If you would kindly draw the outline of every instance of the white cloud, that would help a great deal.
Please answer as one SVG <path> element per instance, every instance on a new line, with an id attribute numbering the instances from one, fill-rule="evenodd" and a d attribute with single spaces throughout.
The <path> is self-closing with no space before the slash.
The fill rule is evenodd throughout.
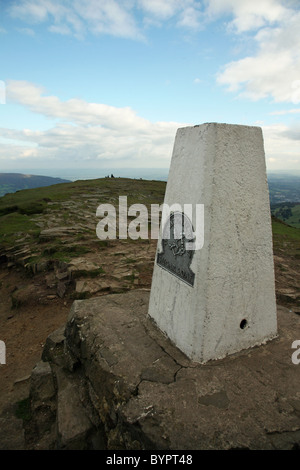
<path id="1" fill-rule="evenodd" d="M 60 34 L 69 34 L 81 38 L 88 32 L 95 34 L 104 34 L 140 40 L 144 40 L 143 26 L 160 26 L 161 22 L 173 19 L 176 25 L 190 29 L 197 29 L 200 25 L 200 19 L 202 4 L 195 0 L 78 0 L 20 0 L 7 7 L 11 16 L 32 24 L 37 24 L 47 22 L 49 31 Z"/>
<path id="2" fill-rule="evenodd" d="M 294 10 L 288 8 L 283 0 L 205 0 L 201 2 L 197 0 L 72 0 L 20 0 L 8 6 L 8 10 L 11 15 L 26 22 L 34 23 L 51 22 L 49 29 L 53 32 L 65 34 L 67 32 L 80 36 L 89 31 L 95 34 L 107 34 L 138 39 L 143 38 L 142 24 L 160 26 L 163 21 L 173 20 L 176 25 L 190 29 L 197 29 L 202 28 L 204 23 L 216 20 L 223 16 L 232 17 L 227 24 L 228 28 L 239 33 L 281 23 L 284 19 L 288 21 Z M 295 4 L 291 1 L 287 3 L 292 7 Z M 141 13 L 141 19 L 137 13 Z"/>
<path id="3" fill-rule="evenodd" d="M 141 39 L 141 35 L 135 23 L 134 16 L 127 11 L 126 6 L 126 2 L 119 2 L 115 0 L 101 0 L 101 2 L 94 0 L 64 0 L 22 0 L 8 7 L 11 16 L 30 23 L 37 23 L 50 22 L 48 29 L 52 32 L 62 34 L 73 34 L 81 39 L 87 30 L 94 34 L 105 33 L 116 36 Z"/>
<path id="4" fill-rule="evenodd" d="M 256 48 L 253 54 L 225 64 L 217 76 L 217 82 L 235 94 L 254 100 L 271 98 L 274 102 L 300 104 L 300 14 L 298 1 L 267 0 L 153 0 L 18 0 L 7 7 L 11 15 L 31 24 L 33 32 L 34 24 L 46 23 L 49 30 L 54 33 L 74 35 L 80 39 L 88 33 L 106 34 L 140 40 L 144 38 L 144 25 L 160 26 L 166 23 L 194 31 L 215 20 L 224 19 L 227 33 L 251 42 Z M 129 160 L 139 166 L 168 166 L 176 129 L 187 124 L 177 123 L 152 123 L 136 114 L 130 107 L 118 108 L 101 103 L 90 103 L 76 98 L 63 102 L 58 97 L 45 94 L 45 90 L 31 83 L 11 81 L 7 83 L 7 100 L 19 103 L 32 111 L 56 120 L 56 124 L 48 131 L 13 131 L 3 128 L 0 133 L 4 137 L 19 141 L 21 145 L 9 144 L 2 146 L 1 155 L 15 158 L 19 151 L 23 158 L 29 157 L 24 141 L 38 145 L 32 150 L 34 158 L 69 158 L 114 159 L 119 162 Z M 282 155 L 287 157 L 281 166 L 294 164 L 300 155 L 298 129 L 288 129 L 285 125 L 263 126 L 267 161 L 272 168 L 282 162 Z M 277 115 L 296 114 L 299 108 L 273 112 Z M 196 78 L 194 84 L 200 83 Z"/>
<path id="5" fill-rule="evenodd" d="M 296 114 L 300 113 L 300 108 L 295 108 L 293 109 L 285 110 L 275 111 L 268 114 L 272 115 L 281 115 L 292 114 Z"/>
<path id="6" fill-rule="evenodd" d="M 238 33 L 250 30 L 257 30 L 254 40 L 258 51 L 252 56 L 245 57 L 239 60 L 226 64 L 222 71 L 217 75 L 217 82 L 222 85 L 227 85 L 229 91 L 240 92 L 240 95 L 254 100 L 271 97 L 274 102 L 289 102 L 295 104 L 300 102 L 300 11 L 284 7 L 285 3 L 278 0 L 262 0 L 258 3 L 249 1 L 237 2 L 233 0 L 227 0 L 221 3 L 230 5 L 235 16 L 230 24 L 235 26 Z M 210 0 L 211 4 L 219 4 L 218 0 Z"/>
<path id="7" fill-rule="evenodd" d="M 27 136 L 25 132 L 6 129 L 0 129 L 0 136 L 12 139 L 17 142 L 19 138 L 23 145 L 6 145 L 2 143 L 0 150 L 0 158 L 5 160 L 15 158 L 22 158 L 35 156 L 42 162 L 47 158 L 68 164 L 79 161 L 84 167 L 87 161 L 93 160 L 97 164 L 104 164 L 108 161 L 111 166 L 136 167 L 169 167 L 173 142 L 178 125 L 170 124 L 167 129 L 159 123 L 152 125 L 143 133 L 137 132 L 132 127 L 131 134 L 113 129 L 108 129 L 97 126 L 86 127 L 69 125 L 58 125 L 45 131 L 40 131 Z M 38 147 L 27 146 L 22 143 L 27 140 L 30 145 L 33 141 Z"/>
<path id="8" fill-rule="evenodd" d="M 25 34 L 29 36 L 35 36 L 35 33 L 33 29 L 29 28 L 18 28 L 17 31 L 23 34 Z"/>
<path id="9" fill-rule="evenodd" d="M 274 169 L 295 169 L 300 163 L 300 129 L 294 129 L 282 124 L 277 124 L 275 125 L 263 125 L 262 127 L 264 138 L 264 143 L 267 167 L 269 170 Z"/>
<path id="10" fill-rule="evenodd" d="M 197 31 L 209 23 L 224 18 L 228 33 L 243 38 L 246 33 L 247 41 L 255 45 L 256 51 L 253 55 L 244 57 L 224 65 L 217 75 L 218 84 L 226 86 L 228 90 L 253 100 L 271 97 L 276 102 L 300 103 L 300 19 L 299 2 L 279 0 L 206 0 L 202 2 L 195 0 L 54 0 L 20 0 L 8 5 L 8 10 L 12 16 L 33 24 L 47 22 L 48 29 L 54 33 L 74 35 L 82 39 L 88 32 L 96 35 L 104 34 L 140 40 L 144 40 L 145 32 L 149 26 L 160 26 L 172 19 L 172 24 L 190 31 Z"/>
<path id="11" fill-rule="evenodd" d="M 115 0 L 101 0 L 101 3 L 97 0 L 77 0 L 72 3 L 75 12 L 78 17 L 83 20 L 91 32 L 95 34 L 99 34 L 104 33 L 122 37 L 141 39 L 142 35 L 139 30 L 134 17 L 128 8 L 126 2 L 119 2 Z"/>
<path id="12" fill-rule="evenodd" d="M 43 96 L 44 89 L 31 83 L 24 81 L 17 81 L 9 80 L 6 85 L 7 101 L 16 102 L 25 106 L 32 111 L 48 117 L 76 123 L 82 125 L 99 125 L 117 128 L 127 129 L 134 125 L 136 129 L 144 129 L 149 122 L 139 116 L 129 107 L 119 108 L 100 103 L 90 103 L 80 99 L 71 99 L 65 102 L 61 101 L 55 96 Z"/>
<path id="13" fill-rule="evenodd" d="M 12 17 L 16 17 L 26 21 L 28 20 L 33 23 L 38 23 L 46 20 L 48 13 L 49 6 L 49 2 L 45 1 L 27 1 L 23 1 L 18 3 L 16 2 L 10 5 L 9 10 Z"/>
<path id="14" fill-rule="evenodd" d="M 60 24 L 58 25 L 50 25 L 48 29 L 50 30 L 48 31 L 55 33 L 63 35 L 71 35 L 72 33 L 71 29 L 65 24 Z"/>
<path id="15" fill-rule="evenodd" d="M 161 19 L 168 19 L 175 15 L 182 7 L 182 3 L 184 3 L 184 0 L 138 0 L 137 5 L 142 10 L 147 14 L 152 15 Z"/>
<path id="16" fill-rule="evenodd" d="M 13 144 L 2 145 L 0 149 L 0 158 L 11 158 L 20 155 L 25 159 L 28 151 L 28 156 L 43 159 L 49 158 L 66 161 L 77 161 L 94 160 L 98 163 L 108 161 L 122 166 L 157 167 L 168 167 L 170 160 L 175 134 L 177 129 L 188 124 L 172 122 L 159 122 L 153 123 L 139 116 L 130 107 L 118 108 L 99 103 L 90 103 L 83 100 L 73 99 L 64 102 L 55 96 L 46 96 L 43 88 L 24 81 L 8 81 L 7 86 L 8 103 L 12 101 L 24 106 L 33 112 L 41 114 L 57 121 L 55 126 L 45 131 L 34 131 L 29 129 L 17 130 L 4 128 L 0 129 L 0 136 Z M 24 142 L 36 148 L 29 148 L 24 146 Z"/>
<path id="17" fill-rule="evenodd" d="M 216 16 L 231 15 L 234 17 L 228 24 L 230 28 L 234 29 L 239 33 L 259 28 L 269 23 L 273 23 L 282 20 L 287 11 L 282 0 L 207 0 L 206 15 L 213 20 Z"/>
<path id="18" fill-rule="evenodd" d="M 178 25 L 192 30 L 196 30 L 200 28 L 201 26 L 201 15 L 200 11 L 196 8 L 196 5 L 190 5 L 183 9 L 182 13 L 181 11 L 181 16 L 178 22 Z"/>
<path id="19" fill-rule="evenodd" d="M 44 115 L 57 122 L 51 128 L 42 131 L 29 129 L 17 130 L 5 128 L 0 129 L 1 144 L 0 149 L 0 159 L 7 160 L 20 159 L 32 162 L 33 160 L 45 163 L 52 161 L 54 166 L 63 161 L 65 165 L 70 164 L 84 167 L 91 164 L 96 166 L 101 165 L 105 167 L 169 167 L 175 135 L 177 129 L 192 124 L 173 122 L 159 122 L 153 123 L 139 116 L 130 108 L 118 108 L 99 103 L 90 103 L 83 100 L 70 100 L 63 102 L 57 96 L 48 96 L 42 88 L 27 82 L 9 81 L 7 85 L 9 102 L 12 100 L 34 112 Z M 294 169 L 300 162 L 300 127 L 289 127 L 283 124 L 269 125 L 260 124 L 263 130 L 267 166 L 269 170 L 276 169 Z"/>

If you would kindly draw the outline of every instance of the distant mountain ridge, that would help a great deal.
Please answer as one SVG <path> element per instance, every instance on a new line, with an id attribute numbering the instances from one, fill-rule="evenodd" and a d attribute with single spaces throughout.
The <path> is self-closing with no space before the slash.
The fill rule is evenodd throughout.
<path id="1" fill-rule="evenodd" d="M 69 180 L 39 175 L 33 175 L 18 173 L 0 173 L 0 197 L 1 197 L 8 193 L 13 193 L 19 190 L 36 188 L 41 187 L 55 185 L 53 184 L 67 183 L 72 182 Z"/>

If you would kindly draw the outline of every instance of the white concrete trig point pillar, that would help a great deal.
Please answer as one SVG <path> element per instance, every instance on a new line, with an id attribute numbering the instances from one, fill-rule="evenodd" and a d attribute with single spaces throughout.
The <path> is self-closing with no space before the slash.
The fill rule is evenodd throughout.
<path id="1" fill-rule="evenodd" d="M 192 360 L 203 363 L 213 359 L 218 359 L 247 348 L 262 344 L 277 336 L 277 323 L 271 221 L 262 132 L 259 127 L 211 123 L 178 129 L 176 136 L 164 203 L 169 205 L 178 204 L 183 208 L 185 203 L 193 206 L 191 225 L 196 232 L 195 209 L 196 205 L 204 205 L 204 241 L 202 249 L 186 250 L 186 239 L 174 240 L 174 232 L 170 231 L 169 240 L 164 240 L 162 234 L 165 227 L 161 227 L 153 275 L 149 306 L 149 315 L 163 332 Z M 174 225 L 175 211 L 166 222 Z"/>

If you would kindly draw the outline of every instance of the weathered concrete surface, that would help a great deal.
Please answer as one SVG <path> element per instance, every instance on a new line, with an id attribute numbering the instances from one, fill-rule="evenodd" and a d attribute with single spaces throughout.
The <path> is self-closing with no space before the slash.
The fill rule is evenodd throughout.
<path id="1" fill-rule="evenodd" d="M 292 363 L 292 342 L 300 338 L 300 317 L 283 307 L 278 307 L 279 336 L 267 344 L 237 353 L 222 360 L 211 361 L 203 365 L 192 362 L 164 336 L 147 315 L 149 291 L 137 290 L 124 294 L 117 294 L 86 300 L 74 302 L 66 326 L 63 352 L 61 330 L 48 343 L 47 352 L 44 356 L 50 364 L 57 388 L 59 411 L 56 421 L 60 432 L 52 446 L 60 448 L 75 448 L 126 449 L 163 449 L 182 450 L 247 448 L 252 449 L 291 449 L 300 447 L 300 366 Z M 59 355 L 54 346 L 56 337 Z M 69 417 L 73 416 L 74 422 L 68 423 Z M 72 392 L 69 398 L 68 389 Z"/>
<path id="2" fill-rule="evenodd" d="M 193 360 L 202 363 L 260 344 L 276 336 L 277 328 L 271 221 L 262 131 L 260 127 L 212 123 L 207 123 L 199 126 L 178 129 L 176 136 L 164 202 L 168 205 L 180 204 L 183 212 L 184 204 L 193 204 L 193 229 L 199 222 L 195 215 L 197 204 L 204 204 L 204 246 L 194 252 L 190 268 L 195 275 L 193 288 L 156 263 L 154 267 L 149 308 L 149 314 L 176 345 Z M 177 257 L 174 253 L 167 261 L 168 265 L 178 266 L 185 255 Z M 158 251 L 161 252 L 161 238 L 158 242 Z"/>

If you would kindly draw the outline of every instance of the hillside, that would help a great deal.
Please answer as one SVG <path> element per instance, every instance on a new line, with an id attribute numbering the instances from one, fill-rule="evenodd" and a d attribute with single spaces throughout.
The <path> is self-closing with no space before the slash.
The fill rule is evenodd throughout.
<path id="1" fill-rule="evenodd" d="M 292 202 L 285 202 L 283 203 L 279 203 L 271 205 L 271 211 L 273 216 L 281 220 L 287 224 L 293 227 L 300 228 L 300 203 Z"/>
<path id="2" fill-rule="evenodd" d="M 100 179 L 79 181 L 26 190 L 0 197 L 0 256 L 8 262 L 9 266 L 22 265 L 29 274 L 49 272 L 57 284 L 56 271 L 59 265 L 68 272 L 66 276 L 69 282 L 59 282 L 60 286 L 64 285 L 63 290 L 68 290 L 73 297 L 85 297 L 101 291 L 125 290 L 137 286 L 149 285 L 157 240 L 116 240 L 102 241 L 97 238 L 96 227 L 99 220 L 96 216 L 96 209 L 100 203 L 109 203 L 118 209 L 119 195 L 128 195 L 128 207 L 135 203 L 144 203 L 148 208 L 148 214 L 150 223 L 150 204 L 162 204 L 166 183 L 161 181 L 135 180 L 124 178 L 105 178 Z M 275 261 L 278 260 L 277 271 L 281 274 L 297 265 L 300 254 L 300 229 L 288 225 L 274 216 L 272 222 Z M 281 280 L 284 285 L 294 292 L 297 284 L 293 285 L 293 275 Z M 16 300 L 21 294 L 16 291 L 12 297 Z M 289 259 L 289 263 L 280 261 L 281 257 Z M 123 276 L 113 271 L 122 271 L 126 272 Z M 55 288 L 49 295 L 56 294 Z M 146 272 L 147 281 L 143 281 Z M 136 255 L 141 249 L 141 255 Z M 86 268 L 89 262 L 91 267 Z M 75 277 L 74 270 L 78 271 Z"/>
<path id="3" fill-rule="evenodd" d="M 16 173 L 0 173 L 0 197 L 8 193 L 13 193 L 20 190 L 48 186 L 55 184 L 68 182 L 70 181 L 59 178 L 47 177 L 48 176 L 31 175 Z"/>
<path id="4" fill-rule="evenodd" d="M 128 206 L 134 203 L 144 203 L 149 209 L 151 204 L 159 204 L 163 202 L 166 183 L 161 181 L 132 180 L 123 178 L 105 178 L 94 180 L 79 181 L 26 190 L 0 197 L 0 340 L 5 342 L 7 349 L 7 366 L 0 366 L 0 449 L 20 449 L 24 446 L 22 418 L 27 419 L 29 376 L 33 367 L 39 360 L 48 335 L 65 323 L 74 299 L 83 299 L 130 291 L 137 288 L 150 289 L 157 240 L 118 240 L 100 241 L 96 235 L 96 226 L 99 220 L 96 216 L 96 210 L 99 204 L 108 203 L 118 207 L 119 195 L 128 195 Z M 300 314 L 300 272 L 299 268 L 300 250 L 300 229 L 291 227 L 274 217 L 272 221 L 277 302 Z"/>

